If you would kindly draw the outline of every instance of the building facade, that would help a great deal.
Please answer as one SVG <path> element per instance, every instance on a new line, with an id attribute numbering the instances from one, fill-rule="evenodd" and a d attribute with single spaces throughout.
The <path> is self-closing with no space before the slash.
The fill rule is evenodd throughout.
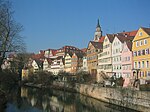
<path id="1" fill-rule="evenodd" d="M 133 41 L 132 49 L 133 53 L 133 63 L 134 61 L 133 75 L 136 77 L 134 78 L 141 79 L 140 83 L 145 83 L 145 79 L 146 80 L 150 79 L 150 28 L 139 28 L 139 29 Z"/>
<path id="2" fill-rule="evenodd" d="M 71 73 L 75 73 L 80 70 L 81 70 L 81 69 L 83 65 L 83 54 L 82 53 L 78 54 L 80 53 L 74 53 L 72 56 L 71 69 Z"/>
<path id="3" fill-rule="evenodd" d="M 70 53 L 67 53 L 65 57 L 65 67 L 64 68 L 66 72 L 71 72 L 72 59 L 72 55 L 74 54 Z"/>
<path id="4" fill-rule="evenodd" d="M 101 79 L 101 74 L 104 74 L 110 77 L 112 76 L 112 44 L 114 37 L 114 35 L 107 34 L 104 39 L 103 44 L 103 51 L 98 54 L 98 83 Z"/>
<path id="5" fill-rule="evenodd" d="M 64 58 L 62 56 L 58 56 L 58 57 L 52 60 L 50 72 L 51 72 L 55 75 L 59 75 L 57 74 L 61 71 L 64 71 Z"/>
<path id="6" fill-rule="evenodd" d="M 122 65 L 122 77 L 123 77 L 125 81 L 124 80 L 124 85 L 123 86 L 125 87 L 130 86 L 133 81 L 132 80 L 134 79 L 132 71 L 133 67 L 133 62 L 132 47 L 132 42 L 130 41 L 126 42 L 124 42 L 123 46 L 122 55 L 121 53 Z"/>
<path id="7" fill-rule="evenodd" d="M 92 76 L 93 80 L 97 81 L 97 72 L 98 58 L 98 53 L 102 51 L 102 43 L 98 42 L 90 41 L 88 45 L 87 52 L 87 60 L 88 70 L 89 72 Z"/>

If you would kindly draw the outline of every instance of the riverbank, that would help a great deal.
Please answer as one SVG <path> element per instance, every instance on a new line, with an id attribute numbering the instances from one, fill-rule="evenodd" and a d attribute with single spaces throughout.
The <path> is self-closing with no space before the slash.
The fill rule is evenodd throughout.
<path id="1" fill-rule="evenodd" d="M 35 87 L 42 88 L 51 88 L 56 89 L 69 91 L 73 92 L 77 92 L 84 95 L 95 98 L 96 99 L 109 103 L 121 106 L 132 109 L 140 111 L 149 112 L 150 110 L 150 92 L 134 90 L 133 89 L 121 88 L 114 88 L 102 87 L 93 85 L 81 84 L 71 84 L 64 82 L 55 82 L 54 81 L 53 86 L 45 87 L 35 85 L 37 86 Z M 34 84 L 33 88 L 35 86 Z M 29 84 L 28 86 L 30 86 Z"/>

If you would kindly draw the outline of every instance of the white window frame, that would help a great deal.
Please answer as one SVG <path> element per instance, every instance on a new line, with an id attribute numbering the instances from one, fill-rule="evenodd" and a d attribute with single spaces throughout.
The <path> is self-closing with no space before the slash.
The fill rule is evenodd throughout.
<path id="1" fill-rule="evenodd" d="M 139 41 L 136 41 L 136 47 L 139 47 Z"/>
<path id="2" fill-rule="evenodd" d="M 144 45 L 148 44 L 148 43 L 147 39 L 144 39 Z"/>

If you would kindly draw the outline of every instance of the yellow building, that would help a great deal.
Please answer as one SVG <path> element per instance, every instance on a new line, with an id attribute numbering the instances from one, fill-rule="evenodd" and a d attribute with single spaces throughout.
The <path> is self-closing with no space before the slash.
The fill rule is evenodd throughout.
<path id="1" fill-rule="evenodd" d="M 133 52 L 133 62 L 134 66 L 133 71 L 135 78 L 142 79 L 144 79 L 144 81 L 140 83 L 144 83 L 143 82 L 145 83 L 145 79 L 146 80 L 150 79 L 150 28 L 142 28 L 144 27 L 140 28 L 139 29 L 134 39 L 133 40 L 132 50 Z"/>

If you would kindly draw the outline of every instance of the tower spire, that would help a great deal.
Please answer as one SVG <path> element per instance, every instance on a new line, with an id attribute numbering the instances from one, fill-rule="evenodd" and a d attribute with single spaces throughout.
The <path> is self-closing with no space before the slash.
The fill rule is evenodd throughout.
<path id="1" fill-rule="evenodd" d="M 102 36 L 102 31 L 100 25 L 99 20 L 98 18 L 96 29 L 94 36 L 94 41 L 96 42 L 100 41 L 99 40 Z"/>
<path id="2" fill-rule="evenodd" d="M 98 18 L 97 28 L 98 27 L 100 27 L 99 20 Z"/>

